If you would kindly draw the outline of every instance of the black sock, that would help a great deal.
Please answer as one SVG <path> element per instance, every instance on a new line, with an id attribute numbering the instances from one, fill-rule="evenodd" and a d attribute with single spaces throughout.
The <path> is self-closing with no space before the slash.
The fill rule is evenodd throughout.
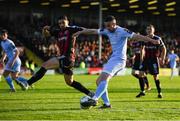
<path id="1" fill-rule="evenodd" d="M 137 78 L 138 80 L 139 78 L 140 77 L 136 74 L 132 75 Z"/>
<path id="2" fill-rule="evenodd" d="M 159 80 L 155 80 L 156 87 L 158 91 L 158 93 L 161 93 L 160 81 Z"/>
<path id="3" fill-rule="evenodd" d="M 149 83 L 147 77 L 143 77 L 144 81 L 144 83 L 145 83 L 147 87 L 149 87 Z"/>
<path id="4" fill-rule="evenodd" d="M 76 81 L 72 81 L 74 82 L 70 85 L 81 92 L 85 93 L 87 95 L 91 92 L 85 87 L 83 85 Z"/>
<path id="5" fill-rule="evenodd" d="M 143 78 L 139 78 L 139 83 L 141 91 L 142 92 L 144 92 L 144 79 Z"/>
<path id="6" fill-rule="evenodd" d="M 42 67 L 35 73 L 36 74 L 32 76 L 27 82 L 30 86 L 31 85 L 42 78 L 45 74 L 47 71 L 44 67 Z"/>

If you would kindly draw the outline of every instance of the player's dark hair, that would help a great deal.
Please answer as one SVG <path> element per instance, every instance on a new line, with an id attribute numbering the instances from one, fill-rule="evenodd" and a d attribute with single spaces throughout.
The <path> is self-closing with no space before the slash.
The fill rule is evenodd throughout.
<path id="1" fill-rule="evenodd" d="M 8 31 L 6 29 L 2 29 L 1 31 L 0 29 L 0 34 L 2 34 L 7 33 L 8 35 Z"/>
<path id="2" fill-rule="evenodd" d="M 105 20 L 105 22 L 109 22 L 115 20 L 116 18 L 114 16 L 110 15 L 108 15 Z"/>
<path id="3" fill-rule="evenodd" d="M 67 16 L 65 15 L 61 16 L 57 19 L 60 20 L 68 20 Z"/>
<path id="4" fill-rule="evenodd" d="M 154 25 L 150 24 L 146 26 L 149 27 L 150 27 L 155 29 Z"/>

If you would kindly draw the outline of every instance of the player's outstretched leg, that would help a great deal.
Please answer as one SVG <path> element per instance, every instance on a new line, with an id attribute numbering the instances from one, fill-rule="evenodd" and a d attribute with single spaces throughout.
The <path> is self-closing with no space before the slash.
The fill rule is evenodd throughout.
<path id="1" fill-rule="evenodd" d="M 90 91 L 80 83 L 74 80 L 70 86 L 76 89 L 77 90 L 78 90 L 83 93 L 91 97 L 95 96 L 94 95 L 94 93 Z"/>
<path id="2" fill-rule="evenodd" d="M 90 91 L 80 83 L 74 80 L 73 81 L 73 76 L 71 73 L 70 75 L 64 74 L 64 77 L 66 84 L 70 86 L 83 93 L 91 97 L 95 96 L 94 95 L 94 93 Z"/>
<path id="3" fill-rule="evenodd" d="M 27 81 L 29 85 L 31 85 L 39 80 L 44 76 L 47 71 L 44 67 L 41 67 L 31 78 Z"/>
<path id="4" fill-rule="evenodd" d="M 51 58 L 42 64 L 41 68 L 27 81 L 29 85 L 31 85 L 39 80 L 44 76 L 48 69 L 57 69 L 59 66 L 59 61 L 57 57 L 52 57 L 54 58 Z"/>

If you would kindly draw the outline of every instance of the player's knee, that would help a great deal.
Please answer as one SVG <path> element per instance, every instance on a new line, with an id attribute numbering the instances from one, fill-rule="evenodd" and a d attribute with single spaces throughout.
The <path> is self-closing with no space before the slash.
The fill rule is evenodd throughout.
<path id="1" fill-rule="evenodd" d="M 131 75 L 135 76 L 135 73 L 133 72 L 131 72 Z"/>
<path id="2" fill-rule="evenodd" d="M 74 81 L 66 81 L 66 84 L 69 86 L 71 86 L 73 82 Z"/>
<path id="3" fill-rule="evenodd" d="M 4 73 L 2 74 L 5 79 L 8 75 Z"/>
<path id="4" fill-rule="evenodd" d="M 101 81 L 105 81 L 103 80 L 109 81 L 112 76 L 111 75 L 106 73 L 103 73 L 100 75 L 99 82 Z"/>
<path id="5" fill-rule="evenodd" d="M 139 78 L 140 76 L 141 78 L 145 76 L 144 72 L 140 72 L 139 74 Z"/>
<path id="6" fill-rule="evenodd" d="M 98 86 L 100 82 L 100 78 L 101 80 L 100 76 L 96 81 L 96 85 Z"/>
<path id="7" fill-rule="evenodd" d="M 66 79 L 65 81 L 68 86 L 71 86 L 72 85 L 73 81 L 69 79 L 70 80 Z"/>
<path id="8" fill-rule="evenodd" d="M 155 81 L 159 79 L 159 76 L 157 75 L 153 75 Z"/>
<path id="9" fill-rule="evenodd" d="M 5 71 L 4 71 L 2 75 L 3 75 L 4 79 L 5 78 L 8 76 L 9 76 L 10 73 L 9 73 Z"/>

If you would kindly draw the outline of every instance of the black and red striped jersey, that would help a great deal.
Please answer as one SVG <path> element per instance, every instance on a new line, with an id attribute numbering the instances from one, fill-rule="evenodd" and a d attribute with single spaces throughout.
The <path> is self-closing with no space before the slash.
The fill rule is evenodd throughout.
<path id="1" fill-rule="evenodd" d="M 150 59 L 159 57 L 160 53 L 160 49 L 163 45 L 164 47 L 164 43 L 161 38 L 162 37 L 160 37 L 156 35 L 155 35 L 151 38 L 158 41 L 160 41 L 160 44 L 156 45 L 158 44 L 154 44 L 150 42 L 144 42 L 145 48 L 145 57 L 146 59 Z"/>
<path id="2" fill-rule="evenodd" d="M 84 30 L 83 29 L 83 28 L 75 26 L 71 26 L 67 27 L 64 29 L 63 30 L 59 28 L 57 29 L 51 30 L 51 35 L 55 36 L 57 39 L 57 44 L 59 48 L 60 52 L 60 56 L 64 56 L 63 55 L 70 59 L 71 61 L 75 61 L 75 45 L 76 39 L 71 37 L 73 36 L 72 35 L 77 32 L 80 31 Z"/>
<path id="3" fill-rule="evenodd" d="M 131 44 L 133 45 L 131 45 L 133 50 L 132 50 L 135 56 L 135 61 L 140 61 L 140 55 L 141 49 L 144 44 L 144 42 L 142 41 L 136 41 Z"/>

